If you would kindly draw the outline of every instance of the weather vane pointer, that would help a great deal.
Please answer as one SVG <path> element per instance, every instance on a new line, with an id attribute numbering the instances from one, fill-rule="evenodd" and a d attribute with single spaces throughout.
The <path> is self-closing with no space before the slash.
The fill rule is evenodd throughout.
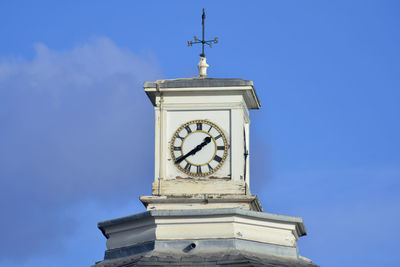
<path id="1" fill-rule="evenodd" d="M 199 40 L 197 36 L 194 36 L 194 41 L 188 41 L 187 44 L 188 46 L 192 46 L 194 44 L 202 43 L 202 52 L 200 55 L 200 57 L 205 57 L 205 45 L 208 45 L 211 49 L 213 42 L 214 44 L 218 43 L 218 38 L 216 37 L 212 40 L 205 40 L 205 20 L 206 16 L 205 14 L 205 10 L 203 7 L 202 22 L 202 40 Z"/>

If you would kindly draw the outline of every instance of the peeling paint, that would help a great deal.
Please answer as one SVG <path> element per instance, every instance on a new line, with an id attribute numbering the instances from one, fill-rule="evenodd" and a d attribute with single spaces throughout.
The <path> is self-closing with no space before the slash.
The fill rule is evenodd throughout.
<path id="1" fill-rule="evenodd" d="M 222 177 L 210 176 L 209 179 L 213 179 L 226 180 L 231 180 L 231 178 L 229 177 Z"/>

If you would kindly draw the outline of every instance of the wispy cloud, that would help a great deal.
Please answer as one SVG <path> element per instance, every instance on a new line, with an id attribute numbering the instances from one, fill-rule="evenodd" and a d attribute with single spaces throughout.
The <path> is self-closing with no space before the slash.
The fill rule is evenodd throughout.
<path id="1" fill-rule="evenodd" d="M 126 49 L 121 48 L 107 38 L 95 38 L 90 42 L 79 45 L 68 51 L 55 51 L 42 44 L 35 44 L 36 53 L 32 61 L 21 58 L 0 59 L 0 205 L 2 212 L 0 228 L 8 230 L 3 232 L 0 248 L 0 258 L 7 260 L 16 260 L 21 258 L 21 250 L 25 258 L 43 251 L 55 251 L 61 247 L 60 239 L 71 232 L 77 221 L 63 213 L 63 209 L 88 198 L 94 198 L 105 203 L 109 201 L 118 201 L 129 195 L 137 195 L 150 191 L 153 161 L 153 110 L 142 89 L 143 81 L 156 79 L 162 76 L 154 56 L 133 53 Z"/>

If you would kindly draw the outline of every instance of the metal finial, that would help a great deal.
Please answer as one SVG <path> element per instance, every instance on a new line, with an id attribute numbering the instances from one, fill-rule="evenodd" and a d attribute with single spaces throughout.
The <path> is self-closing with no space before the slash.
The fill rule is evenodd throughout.
<path id="1" fill-rule="evenodd" d="M 209 45 L 210 49 L 212 47 L 212 43 L 218 43 L 218 38 L 216 37 L 212 40 L 205 41 L 205 20 L 206 16 L 205 14 L 205 10 L 203 7 L 202 22 L 202 40 L 198 40 L 198 36 L 194 36 L 194 41 L 188 41 L 188 46 L 192 46 L 194 44 L 201 43 L 202 45 L 202 52 L 200 55 L 200 57 L 205 57 L 205 44 Z"/>

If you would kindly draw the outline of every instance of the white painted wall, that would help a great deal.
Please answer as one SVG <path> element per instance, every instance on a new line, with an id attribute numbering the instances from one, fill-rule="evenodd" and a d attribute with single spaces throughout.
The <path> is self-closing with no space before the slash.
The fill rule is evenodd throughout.
<path id="1" fill-rule="evenodd" d="M 171 191 L 173 187 L 179 186 L 178 178 L 191 178 L 202 180 L 201 183 L 186 183 L 182 181 L 182 193 L 186 195 L 203 193 L 207 195 L 207 190 L 211 189 L 215 179 L 223 179 L 226 185 L 227 177 L 232 185 L 227 187 L 230 194 L 249 194 L 249 157 L 245 163 L 245 147 L 249 148 L 249 114 L 245 99 L 252 95 L 248 93 L 249 88 L 233 87 L 203 88 L 158 88 L 158 91 L 153 88 L 146 89 L 155 95 L 155 171 L 153 187 L 153 195 L 161 194 L 172 195 L 177 194 L 177 188 Z M 170 153 L 170 145 L 173 135 L 181 125 L 189 121 L 199 119 L 208 120 L 215 124 L 224 132 L 229 144 L 228 155 L 222 167 L 208 177 L 190 177 L 175 166 Z M 215 189 L 208 193 L 216 194 Z M 157 188 L 161 183 L 161 189 Z M 243 94 L 245 88 L 247 92 Z M 211 184 L 206 186 L 207 182 Z"/>

